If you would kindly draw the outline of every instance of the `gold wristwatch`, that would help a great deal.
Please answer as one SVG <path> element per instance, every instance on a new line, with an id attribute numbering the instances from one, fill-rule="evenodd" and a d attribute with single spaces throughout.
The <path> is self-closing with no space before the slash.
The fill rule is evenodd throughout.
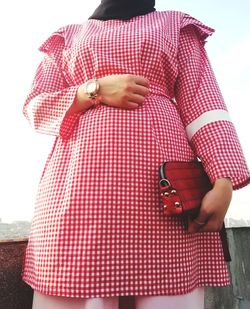
<path id="1" fill-rule="evenodd" d="M 84 91 L 87 95 L 92 101 L 94 106 L 98 106 L 96 105 L 100 104 L 100 99 L 98 97 L 98 93 L 100 86 L 98 79 L 94 78 L 95 79 L 88 80 L 84 85 Z"/>

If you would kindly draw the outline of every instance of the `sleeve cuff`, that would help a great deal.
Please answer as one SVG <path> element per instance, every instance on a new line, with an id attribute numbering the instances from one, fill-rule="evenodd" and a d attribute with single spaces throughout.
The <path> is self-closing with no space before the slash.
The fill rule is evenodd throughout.
<path id="1" fill-rule="evenodd" d="M 191 141 L 191 143 L 197 155 L 201 160 L 211 182 L 214 183 L 217 178 L 230 178 L 234 189 L 235 190 L 242 188 L 250 183 L 250 173 L 237 135 L 233 125 L 230 121 L 219 121 L 213 122 L 204 126 L 198 131 L 196 132 Z"/>

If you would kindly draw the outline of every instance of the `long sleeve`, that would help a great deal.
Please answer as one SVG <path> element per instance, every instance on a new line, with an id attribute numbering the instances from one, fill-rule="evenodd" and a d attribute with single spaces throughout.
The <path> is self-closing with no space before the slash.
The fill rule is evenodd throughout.
<path id="1" fill-rule="evenodd" d="M 46 41 L 39 50 L 45 52 L 44 58 L 38 67 L 29 93 L 25 102 L 23 109 L 23 113 L 30 123 L 31 125 L 37 132 L 51 135 L 59 136 L 62 138 L 68 138 L 81 114 L 65 116 L 66 112 L 74 101 L 78 87 L 79 86 L 69 86 L 65 80 L 62 71 L 62 54 L 65 44 L 65 40 L 63 35 L 63 31 L 58 31 L 46 40 Z"/>
<path id="2" fill-rule="evenodd" d="M 226 177 L 230 177 L 234 189 L 238 189 L 246 185 L 250 182 L 250 175 L 235 128 L 231 120 L 206 52 L 204 39 L 214 31 L 188 15 L 183 19 L 183 25 L 180 32 L 178 54 L 178 76 L 175 86 L 175 94 L 177 105 L 189 139 L 190 143 L 196 154 L 201 160 L 208 175 L 212 183 L 219 178 Z"/>

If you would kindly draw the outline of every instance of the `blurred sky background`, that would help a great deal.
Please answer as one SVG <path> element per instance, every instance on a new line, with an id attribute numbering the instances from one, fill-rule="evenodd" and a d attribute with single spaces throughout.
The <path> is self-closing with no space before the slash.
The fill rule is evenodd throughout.
<path id="1" fill-rule="evenodd" d="M 39 134 L 34 132 L 22 114 L 22 108 L 36 69 L 43 56 L 37 49 L 49 35 L 60 27 L 72 23 L 83 23 L 97 6 L 100 1 L 94 0 L 90 1 L 78 0 L 65 1 L 51 0 L 36 1 L 26 0 L 18 1 L 9 0 L 0 2 L 1 43 L 0 58 L 1 94 L 0 125 L 1 139 L 0 166 L 1 184 L 0 205 L 0 216 L 3 222 L 11 222 L 15 220 L 23 220 L 30 221 L 33 215 L 35 198 L 38 183 L 47 157 L 54 141 L 53 137 Z M 235 1 L 231 0 L 213 0 L 205 1 L 191 0 L 187 1 L 181 0 L 177 1 L 156 0 L 156 10 L 179 10 L 188 13 L 216 30 L 214 34 L 207 39 L 206 48 L 215 73 L 240 139 L 247 161 L 250 166 L 250 149 L 249 140 L 250 122 L 249 115 L 250 109 L 249 100 L 250 78 L 250 1 L 244 0 Z M 250 219 L 250 186 L 234 193 L 233 201 L 227 215 L 228 217 Z"/>

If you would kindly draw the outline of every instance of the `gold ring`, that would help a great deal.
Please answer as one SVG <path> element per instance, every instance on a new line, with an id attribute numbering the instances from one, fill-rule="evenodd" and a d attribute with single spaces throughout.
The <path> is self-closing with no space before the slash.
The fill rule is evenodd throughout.
<path id="1" fill-rule="evenodd" d="M 201 222 L 195 219 L 193 221 L 199 225 L 203 225 L 207 222 Z"/>

